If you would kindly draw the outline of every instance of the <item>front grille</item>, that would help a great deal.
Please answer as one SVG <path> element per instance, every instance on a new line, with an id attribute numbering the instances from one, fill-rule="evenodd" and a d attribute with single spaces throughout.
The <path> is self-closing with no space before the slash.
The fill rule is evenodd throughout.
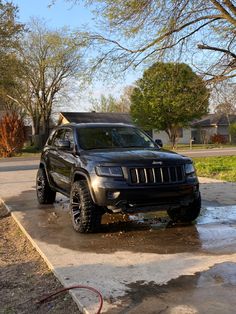
<path id="1" fill-rule="evenodd" d="M 184 176 L 183 167 L 180 165 L 176 166 L 166 166 L 162 167 L 144 168 L 137 167 L 137 168 L 129 168 L 130 183 L 133 184 L 162 184 L 175 183 L 179 183 L 184 181 Z"/>

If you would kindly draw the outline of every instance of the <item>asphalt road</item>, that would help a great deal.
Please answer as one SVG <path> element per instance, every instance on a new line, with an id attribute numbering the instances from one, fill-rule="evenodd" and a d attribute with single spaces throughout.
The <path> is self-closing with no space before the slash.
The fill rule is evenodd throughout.
<path id="1" fill-rule="evenodd" d="M 188 150 L 182 151 L 183 150 L 177 152 L 179 153 L 190 157 L 201 157 L 220 156 L 235 156 L 236 154 L 236 147 L 234 148 L 221 148 L 203 149 Z"/>
<path id="2" fill-rule="evenodd" d="M 195 314 L 199 313 L 218 314 L 228 314 L 235 313 L 236 303 L 235 295 L 236 291 L 236 184 L 209 180 L 205 180 L 201 187 L 203 199 L 203 207 L 202 214 L 194 225 L 171 224 L 165 212 L 143 215 L 135 215 L 129 218 L 113 215 L 107 215 L 103 220 L 101 231 L 96 234 L 78 234 L 72 229 L 68 207 L 68 200 L 59 194 L 56 201 L 53 205 L 41 206 L 37 203 L 35 195 L 35 178 L 37 165 L 36 161 L 17 161 L 0 162 L 0 196 L 10 206 L 14 216 L 30 236 L 31 240 L 43 256 L 56 275 L 65 286 L 79 284 L 92 286 L 100 290 L 105 299 L 103 313 L 115 314 L 122 313 L 134 313 Z M 73 295 L 78 302 L 94 313 L 97 308 L 97 301 L 94 295 L 74 291 Z"/>
<path id="3" fill-rule="evenodd" d="M 235 156 L 236 154 L 236 147 L 234 148 L 219 148 L 205 149 L 201 149 L 183 150 L 177 151 L 177 153 L 191 157 L 199 157 L 220 156 Z M 10 168 L 13 164 L 15 166 L 14 167 L 18 165 L 23 167 L 31 165 L 31 167 L 36 167 L 37 164 L 38 166 L 39 160 L 41 158 L 32 156 L 33 157 L 20 157 L 6 158 L 0 159 L 0 169 L 3 167 L 9 166 Z"/>

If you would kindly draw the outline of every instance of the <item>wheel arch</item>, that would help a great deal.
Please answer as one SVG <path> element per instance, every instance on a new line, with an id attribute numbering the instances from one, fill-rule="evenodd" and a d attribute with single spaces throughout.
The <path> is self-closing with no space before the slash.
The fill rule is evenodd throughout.
<path id="1" fill-rule="evenodd" d="M 44 169 L 46 171 L 45 163 L 42 161 L 40 161 L 39 167 L 40 169 Z"/>
<path id="2" fill-rule="evenodd" d="M 45 171 L 49 185 L 50 187 L 56 191 L 57 191 L 55 188 L 49 175 L 45 161 L 41 160 L 40 159 L 39 169 L 43 169 Z"/>
<path id="3" fill-rule="evenodd" d="M 72 179 L 72 184 L 76 181 L 86 180 L 87 182 L 90 193 L 91 196 L 94 203 L 96 203 L 96 201 L 93 189 L 92 188 L 90 180 L 89 175 L 83 171 L 76 171 L 73 176 Z"/>

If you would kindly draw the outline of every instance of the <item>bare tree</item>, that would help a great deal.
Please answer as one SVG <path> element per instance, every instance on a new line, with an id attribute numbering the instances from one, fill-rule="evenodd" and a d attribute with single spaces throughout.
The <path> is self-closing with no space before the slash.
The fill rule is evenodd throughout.
<path id="1" fill-rule="evenodd" d="M 167 56 L 170 51 L 177 53 L 184 51 L 193 53 L 200 49 L 206 52 L 208 62 L 212 57 L 212 61 L 208 69 L 204 69 L 204 73 L 209 80 L 216 81 L 232 78 L 236 76 L 236 0 L 144 0 L 140 1 L 130 0 L 106 0 L 102 1 L 98 0 L 87 0 L 87 4 L 97 4 L 97 12 L 102 18 L 103 28 L 108 30 L 100 33 L 86 34 L 93 45 L 103 45 L 103 49 L 99 50 L 98 57 L 94 65 L 95 68 L 103 64 L 108 64 L 110 70 L 114 69 L 114 62 L 119 65 L 121 70 L 126 70 L 132 66 L 135 67 L 144 62 L 156 62 L 159 58 Z M 75 3 L 79 0 L 66 0 Z M 113 68 L 109 65 L 113 64 Z"/>
<path id="2" fill-rule="evenodd" d="M 129 113 L 130 111 L 131 99 L 131 95 L 134 88 L 133 86 L 126 86 L 123 91 L 123 92 L 119 98 L 116 98 L 110 94 L 106 96 L 102 94 L 100 98 L 101 99 L 91 99 L 92 105 L 90 109 L 91 111 L 102 112 L 110 112 Z"/>
<path id="3" fill-rule="evenodd" d="M 229 131 L 230 131 L 231 121 L 231 117 L 236 114 L 236 84 L 230 84 L 223 82 L 225 83 L 220 84 L 219 88 L 215 90 L 216 97 L 214 98 L 218 100 L 218 102 L 214 109 L 215 113 L 221 115 L 223 114 L 226 118 L 228 123 Z M 229 140 L 230 144 L 232 142 L 231 133 L 232 132 L 229 132 Z"/>
<path id="4" fill-rule="evenodd" d="M 21 84 L 16 85 L 15 94 L 8 97 L 16 102 L 19 106 L 23 107 L 32 120 L 33 128 L 33 135 L 39 134 L 42 125 L 42 132 L 46 137 L 49 132 L 49 125 L 53 108 L 57 103 L 59 95 L 62 95 L 69 83 L 74 78 L 81 78 L 83 73 L 83 50 L 84 44 L 75 39 L 74 36 L 64 29 L 60 30 L 51 30 L 46 27 L 43 22 L 36 20 L 32 20 L 29 29 L 31 30 L 22 41 L 19 51 L 19 57 L 23 65 L 21 75 Z"/>
<path id="5" fill-rule="evenodd" d="M 129 85 L 131 86 L 126 86 L 123 91 L 123 92 L 120 97 L 119 102 L 120 112 L 128 113 L 130 112 L 131 100 L 131 96 L 134 90 L 134 86 L 133 86 Z"/>

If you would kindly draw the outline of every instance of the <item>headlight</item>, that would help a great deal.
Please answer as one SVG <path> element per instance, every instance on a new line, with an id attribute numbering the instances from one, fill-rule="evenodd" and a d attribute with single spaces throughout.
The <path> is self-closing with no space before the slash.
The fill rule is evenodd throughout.
<path id="1" fill-rule="evenodd" d="M 123 177 L 123 172 L 121 167 L 116 167 L 110 166 L 112 167 L 106 166 L 98 166 L 95 168 L 96 170 L 97 175 L 102 176 L 119 177 Z"/>
<path id="2" fill-rule="evenodd" d="M 187 163 L 189 164 L 185 164 L 185 173 L 188 175 L 195 173 L 195 169 L 192 163 Z"/>

